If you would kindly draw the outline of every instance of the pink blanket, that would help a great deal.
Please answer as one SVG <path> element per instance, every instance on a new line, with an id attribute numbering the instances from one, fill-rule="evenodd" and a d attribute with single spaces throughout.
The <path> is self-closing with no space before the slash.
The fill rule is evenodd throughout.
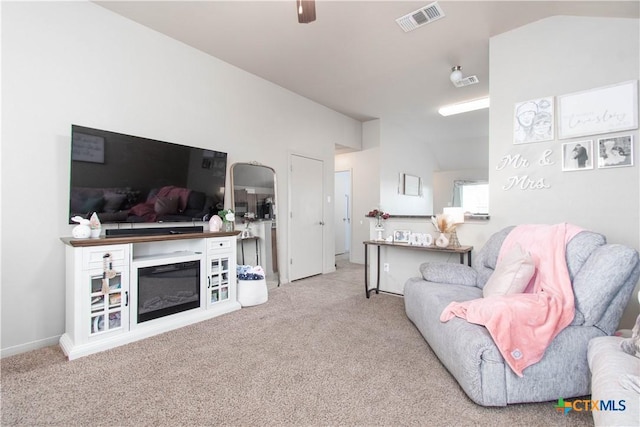
<path id="1" fill-rule="evenodd" d="M 536 272 L 524 293 L 490 297 L 462 302 L 452 302 L 442 312 L 440 320 L 445 322 L 456 316 L 475 324 L 483 325 L 487 328 L 503 357 L 514 372 L 521 377 L 524 369 L 540 360 L 549 344 L 559 332 L 571 323 L 575 314 L 574 297 L 565 258 L 566 245 L 572 237 L 583 229 L 569 224 L 555 225 L 523 225 L 515 227 L 508 235 L 501 246 L 498 262 L 514 245 L 519 244 L 530 253 L 536 265 Z"/>

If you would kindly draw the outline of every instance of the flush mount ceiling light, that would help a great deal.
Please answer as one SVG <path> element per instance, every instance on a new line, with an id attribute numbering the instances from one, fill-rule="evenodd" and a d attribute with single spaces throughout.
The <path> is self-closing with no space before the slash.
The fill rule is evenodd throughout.
<path id="1" fill-rule="evenodd" d="M 450 105 L 445 106 L 440 108 L 438 111 L 442 116 L 448 116 L 482 109 L 489 108 L 490 104 L 490 100 L 488 96 L 481 98 Z"/>
<path id="2" fill-rule="evenodd" d="M 461 70 L 461 66 L 458 65 L 451 68 L 450 80 L 454 85 L 456 87 L 462 87 L 478 83 L 479 81 L 476 75 L 465 77 L 464 78 Z"/>
<path id="3" fill-rule="evenodd" d="M 297 11 L 298 17 L 298 23 L 308 23 L 312 22 L 316 20 L 315 0 L 296 0 Z"/>
<path id="4" fill-rule="evenodd" d="M 462 77 L 461 66 L 457 65 L 457 66 L 452 67 L 451 72 L 450 79 L 454 85 L 458 83 L 458 82 L 462 80 Z"/>

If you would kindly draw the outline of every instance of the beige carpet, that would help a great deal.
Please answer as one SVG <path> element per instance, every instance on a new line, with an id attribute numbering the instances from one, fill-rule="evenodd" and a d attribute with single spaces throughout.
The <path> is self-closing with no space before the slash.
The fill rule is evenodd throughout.
<path id="1" fill-rule="evenodd" d="M 57 345 L 1 360 L 2 426 L 41 426 L 199 426 L 224 425 L 245 426 L 318 425 L 513 426 L 566 426 L 593 425 L 590 414 L 573 412 L 565 415 L 556 412 L 552 403 L 514 405 L 504 408 L 484 408 L 470 401 L 443 367 L 405 315 L 402 298 L 389 295 L 373 295 L 368 301 L 364 296 L 362 266 L 339 263 L 337 272 L 292 283 L 270 290 L 269 302 L 108 351 L 68 362 Z"/>

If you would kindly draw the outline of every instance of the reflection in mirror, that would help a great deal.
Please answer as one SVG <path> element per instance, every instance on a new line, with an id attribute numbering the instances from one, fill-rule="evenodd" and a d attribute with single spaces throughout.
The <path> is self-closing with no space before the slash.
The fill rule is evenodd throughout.
<path id="1" fill-rule="evenodd" d="M 474 215 L 489 215 L 489 185 L 487 181 L 454 180 L 454 185 L 452 203 L 452 207 L 462 207 L 467 214 Z"/>
<path id="2" fill-rule="evenodd" d="M 231 196 L 231 202 L 238 222 L 244 224 L 236 228 L 243 231 L 238 240 L 238 265 L 259 265 L 263 268 L 268 283 L 279 283 L 279 279 L 277 259 L 276 194 L 276 176 L 273 168 L 255 163 L 234 163 L 230 170 L 232 191 Z"/>

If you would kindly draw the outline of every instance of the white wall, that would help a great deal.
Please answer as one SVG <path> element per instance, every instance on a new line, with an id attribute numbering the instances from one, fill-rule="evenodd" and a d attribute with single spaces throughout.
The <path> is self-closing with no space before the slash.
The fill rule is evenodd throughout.
<path id="1" fill-rule="evenodd" d="M 443 212 L 443 208 L 451 205 L 453 197 L 453 193 L 454 181 L 458 180 L 481 181 L 488 181 L 488 169 L 466 169 L 464 170 L 459 170 L 437 171 L 433 173 L 434 201 L 433 200 L 434 209 L 434 213 L 439 213 Z"/>
<path id="2" fill-rule="evenodd" d="M 403 129 L 390 122 L 382 121 L 380 129 L 380 208 L 386 212 L 397 215 L 431 215 L 433 211 L 433 192 L 432 173 L 437 167 L 435 159 L 427 144 L 406 133 Z M 399 174 L 404 173 L 420 177 L 422 182 L 422 193 L 421 197 L 398 194 Z"/>
<path id="3" fill-rule="evenodd" d="M 361 138 L 360 123 L 184 45 L 88 2 L 2 2 L 2 207 L 2 235 L 2 356 L 55 343 L 64 329 L 64 247 L 58 238 L 70 235 L 71 227 L 67 222 L 71 123 L 227 152 L 229 164 L 254 160 L 273 167 L 278 177 L 279 256 L 286 255 L 287 229 L 287 166 L 290 152 L 322 159 L 325 166 L 324 199 L 333 194 L 334 145 L 359 147 Z M 325 214 L 325 270 L 333 269 L 333 205 L 328 203 Z M 281 262 L 283 281 L 287 281 L 286 263 Z"/>
<path id="4" fill-rule="evenodd" d="M 635 19 L 564 17 L 552 17 L 492 38 L 490 44 L 490 86 L 491 90 L 489 170 L 491 226 L 498 229 L 508 224 L 569 222 L 605 235 L 610 243 L 626 244 L 637 249 L 639 245 L 639 199 L 640 195 L 638 153 L 638 130 L 619 134 L 633 134 L 635 142 L 635 166 L 610 169 L 598 169 L 569 172 L 561 172 L 561 142 L 594 138 L 594 145 L 598 136 L 519 145 L 513 146 L 513 111 L 515 103 L 549 96 L 556 96 L 640 78 L 639 20 Z M 509 177 L 527 175 L 535 180 L 543 179 L 550 188 L 537 190 L 503 189 Z M 528 159 L 531 164 L 528 168 L 495 170 L 503 156 L 519 154 Z M 639 310 L 637 299 L 634 294 L 621 322 L 622 327 L 632 327 Z M 549 159 L 555 164 L 542 167 L 538 162 L 547 148 L 553 152 Z"/>
<path id="5" fill-rule="evenodd" d="M 379 189 L 380 175 L 380 146 L 380 120 L 372 120 L 362 124 L 362 151 L 335 155 L 335 171 L 351 170 L 352 183 L 351 214 L 351 242 L 350 261 L 354 263 L 364 263 L 364 250 L 362 242 L 369 239 L 369 221 L 364 217 L 368 212 L 380 205 L 380 193 Z"/>

